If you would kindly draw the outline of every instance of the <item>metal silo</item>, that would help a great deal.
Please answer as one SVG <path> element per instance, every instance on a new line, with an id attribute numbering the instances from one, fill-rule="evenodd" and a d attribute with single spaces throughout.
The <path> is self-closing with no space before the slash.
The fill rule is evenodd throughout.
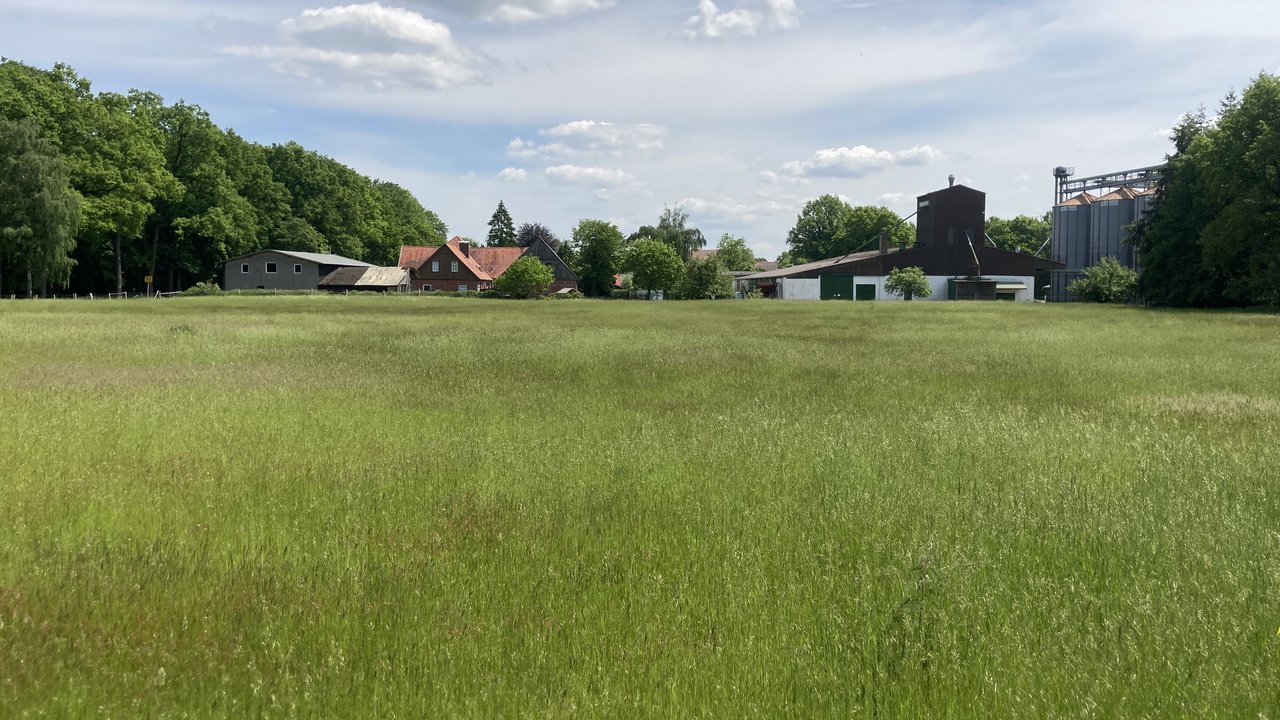
<path id="1" fill-rule="evenodd" d="M 1053 230 L 1051 246 L 1051 260 L 1064 263 L 1069 268 L 1080 268 L 1088 266 L 1091 226 L 1092 206 L 1097 198 L 1088 193 L 1083 193 L 1055 206 L 1053 216 Z"/>
<path id="2" fill-rule="evenodd" d="M 1135 220 L 1135 202 L 1138 192 L 1127 186 L 1097 200 L 1092 206 L 1091 225 L 1092 229 L 1088 260 L 1088 265 L 1095 265 L 1105 257 L 1115 258 L 1124 267 L 1134 267 L 1134 255 L 1132 246 L 1128 244 L 1129 227 Z"/>

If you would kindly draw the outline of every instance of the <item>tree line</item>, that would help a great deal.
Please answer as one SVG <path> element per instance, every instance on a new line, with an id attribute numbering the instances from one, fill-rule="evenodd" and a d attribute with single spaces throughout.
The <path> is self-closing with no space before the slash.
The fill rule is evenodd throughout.
<path id="1" fill-rule="evenodd" d="M 1152 209 L 1135 227 L 1132 240 L 1140 256 L 1139 294 L 1151 305 L 1208 307 L 1280 306 L 1280 77 L 1263 73 L 1239 96 L 1229 92 L 1213 118 L 1202 108 L 1181 118 L 1172 135 L 1173 147 Z"/>
<path id="2" fill-rule="evenodd" d="M 583 219 L 575 226 L 569 238 L 562 240 L 541 223 L 524 223 L 517 228 L 503 200 L 490 218 L 486 244 L 495 247 L 527 247 L 540 240 L 546 241 L 578 276 L 580 290 L 588 296 L 607 297 L 636 287 L 651 295 L 658 290 L 667 297 L 687 299 L 711 299 L 732 297 L 734 292 L 730 271 L 754 271 L 758 261 L 747 246 L 745 239 L 724 233 L 715 252 L 708 257 L 698 257 L 695 253 L 707 245 L 702 231 L 690 225 L 688 215 L 680 205 L 665 208 L 656 224 L 643 226 L 628 236 L 614 223 L 597 219 Z M 620 277 L 627 276 L 620 287 Z"/>
<path id="3" fill-rule="evenodd" d="M 217 126 L 200 106 L 180 101 L 169 105 L 156 93 L 134 90 L 126 94 L 93 91 L 90 82 L 61 63 L 48 71 L 0 58 L 0 294 L 44 294 L 56 289 L 85 293 L 144 289 L 144 277 L 152 276 L 156 290 L 177 290 L 220 275 L 224 260 L 266 248 L 339 254 L 379 265 L 396 265 L 400 245 L 440 245 L 448 237 L 445 224 L 401 186 L 371 179 L 334 160 L 291 142 L 263 147 Z"/>

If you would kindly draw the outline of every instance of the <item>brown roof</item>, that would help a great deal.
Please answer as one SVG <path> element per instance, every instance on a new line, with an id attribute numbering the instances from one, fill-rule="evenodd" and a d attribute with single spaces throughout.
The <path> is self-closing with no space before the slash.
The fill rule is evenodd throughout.
<path id="1" fill-rule="evenodd" d="M 691 254 L 692 258 L 701 261 L 705 261 L 715 256 L 718 250 L 716 249 L 702 249 L 700 250 L 694 250 Z"/>
<path id="2" fill-rule="evenodd" d="M 751 279 L 758 280 L 786 277 L 829 267 L 880 255 L 879 250 L 872 250 L 803 264 L 781 269 L 775 268 L 771 270 L 750 274 L 744 277 Z M 889 254 L 898 252 L 897 248 L 890 248 Z"/>
<path id="3" fill-rule="evenodd" d="M 402 246 L 400 253 L 398 266 L 402 268 L 413 269 L 419 269 L 427 259 L 439 249 L 438 246 Z"/>
<path id="4" fill-rule="evenodd" d="M 1059 204 L 1058 207 L 1085 206 L 1090 205 L 1096 201 L 1097 197 L 1087 192 L 1084 192 L 1079 195 L 1074 197 Z"/>
<path id="5" fill-rule="evenodd" d="M 756 260 L 756 272 L 768 272 L 779 269 L 776 261 Z"/>
<path id="6" fill-rule="evenodd" d="M 525 254 L 527 248 L 519 247 L 472 247 L 470 251 L 470 257 L 478 266 L 492 278 L 496 278 L 503 274 L 515 261 Z"/>
<path id="7" fill-rule="evenodd" d="M 1132 188 L 1128 187 L 1123 187 L 1099 199 L 1098 202 L 1121 200 L 1131 200 L 1136 198 L 1140 193 Z"/>
<path id="8" fill-rule="evenodd" d="M 446 249 L 451 253 L 466 267 L 467 267 L 478 280 L 485 280 L 492 281 L 493 277 L 482 269 L 476 262 L 461 251 L 460 244 L 462 241 L 460 237 L 454 237 L 441 249 Z"/>

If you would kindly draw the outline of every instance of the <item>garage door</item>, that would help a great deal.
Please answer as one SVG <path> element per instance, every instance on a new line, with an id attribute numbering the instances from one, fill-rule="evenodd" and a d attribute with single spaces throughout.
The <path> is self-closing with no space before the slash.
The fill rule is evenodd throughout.
<path id="1" fill-rule="evenodd" d="M 854 300 L 854 284 L 852 276 L 820 276 L 820 296 L 822 300 Z"/>

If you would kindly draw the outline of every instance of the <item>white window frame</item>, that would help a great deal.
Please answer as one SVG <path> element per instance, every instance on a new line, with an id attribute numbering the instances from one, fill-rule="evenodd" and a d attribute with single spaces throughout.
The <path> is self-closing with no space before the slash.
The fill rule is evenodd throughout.
<path id="1" fill-rule="evenodd" d="M 422 287 L 423 290 L 428 292 L 432 291 L 432 285 L 430 284 L 424 284 Z"/>
<path id="2" fill-rule="evenodd" d="M 264 269 L 267 274 L 278 274 L 278 264 L 274 262 L 268 262 L 264 264 Z"/>
<path id="3" fill-rule="evenodd" d="M 464 283 L 463 284 L 459 284 L 458 288 L 458 292 L 463 293 L 468 292 L 468 285 Z"/>
<path id="4" fill-rule="evenodd" d="M 250 264 L 246 263 L 241 263 L 241 274 L 250 274 Z"/>
<path id="5" fill-rule="evenodd" d="M 303 268 L 302 264 L 293 264 L 293 270 L 294 274 L 300 274 L 303 272 Z"/>
<path id="6" fill-rule="evenodd" d="M 458 261 L 451 261 L 451 273 L 459 273 L 459 265 Z"/>
<path id="7" fill-rule="evenodd" d="M 440 265 L 439 261 L 431 261 L 431 272 L 436 273 L 440 272 Z"/>

